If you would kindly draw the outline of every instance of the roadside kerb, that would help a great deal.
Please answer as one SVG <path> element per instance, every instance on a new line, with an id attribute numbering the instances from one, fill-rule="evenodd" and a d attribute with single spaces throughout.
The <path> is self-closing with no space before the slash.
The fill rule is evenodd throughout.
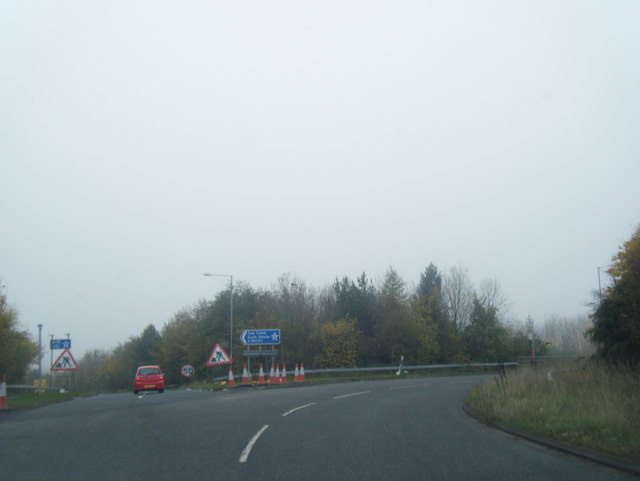
<path id="1" fill-rule="evenodd" d="M 512 435 L 517 436 L 531 442 L 569 454 L 576 456 L 601 465 L 640 476 L 640 466 L 632 461 L 623 458 L 593 450 L 588 448 L 567 443 L 540 435 L 534 434 L 517 429 L 497 420 L 488 420 L 464 403 L 462 403 L 462 409 L 466 414 L 482 423 L 495 428 Z"/>

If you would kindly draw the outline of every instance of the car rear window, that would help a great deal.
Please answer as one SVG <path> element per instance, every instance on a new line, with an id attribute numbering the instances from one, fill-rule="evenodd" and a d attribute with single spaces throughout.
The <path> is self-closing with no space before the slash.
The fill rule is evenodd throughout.
<path id="1" fill-rule="evenodd" d="M 160 374 L 160 370 L 157 368 L 142 368 L 138 370 L 138 375 L 141 376 L 151 375 Z"/>

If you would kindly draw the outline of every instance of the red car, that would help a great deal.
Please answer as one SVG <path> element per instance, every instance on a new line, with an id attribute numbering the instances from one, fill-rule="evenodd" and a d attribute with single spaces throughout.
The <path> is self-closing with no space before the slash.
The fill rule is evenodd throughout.
<path id="1" fill-rule="evenodd" d="M 148 365 L 150 366 L 142 366 L 138 367 L 134 381 L 134 389 L 133 387 L 134 394 L 138 394 L 139 391 L 152 390 L 157 390 L 163 394 L 165 385 L 164 380 L 164 374 L 159 366 Z"/>

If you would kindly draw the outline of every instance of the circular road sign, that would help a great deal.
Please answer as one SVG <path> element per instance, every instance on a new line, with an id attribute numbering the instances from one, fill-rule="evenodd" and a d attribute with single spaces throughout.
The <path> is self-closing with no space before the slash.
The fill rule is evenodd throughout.
<path id="1" fill-rule="evenodd" d="M 187 378 L 189 378 L 195 374 L 195 368 L 191 365 L 187 364 L 181 367 L 181 375 Z"/>

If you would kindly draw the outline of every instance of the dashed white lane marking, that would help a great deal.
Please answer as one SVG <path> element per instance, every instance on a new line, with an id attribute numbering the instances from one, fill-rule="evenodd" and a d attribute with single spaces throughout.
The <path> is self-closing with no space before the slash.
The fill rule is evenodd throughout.
<path id="1" fill-rule="evenodd" d="M 390 390 L 406 389 L 419 387 L 430 386 L 430 383 L 427 383 L 423 384 L 418 384 L 414 385 L 404 386 L 391 387 Z"/>
<path id="2" fill-rule="evenodd" d="M 284 417 L 294 412 L 311 406 L 316 404 L 316 402 L 312 402 L 314 403 L 311 403 L 297 407 L 288 411 L 281 415 Z"/>
<path id="3" fill-rule="evenodd" d="M 270 425 L 265 425 L 257 432 L 249 442 L 245 448 L 242 452 L 238 462 L 245 463 L 249 456 L 253 447 L 259 438 L 262 434 Z"/>
<path id="4" fill-rule="evenodd" d="M 365 391 L 361 392 L 353 393 L 335 397 L 332 399 L 340 399 L 355 396 L 367 394 L 371 392 L 372 391 Z"/>

